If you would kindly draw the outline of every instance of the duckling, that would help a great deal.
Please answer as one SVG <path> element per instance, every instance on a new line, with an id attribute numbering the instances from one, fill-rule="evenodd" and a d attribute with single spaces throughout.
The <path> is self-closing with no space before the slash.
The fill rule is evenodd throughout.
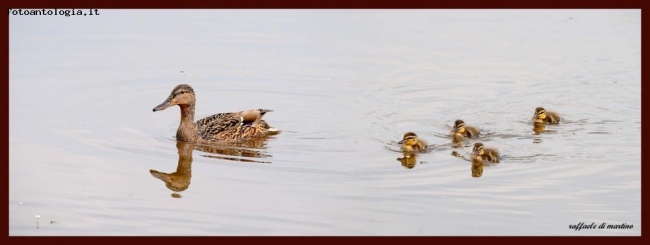
<path id="1" fill-rule="evenodd" d="M 471 138 L 476 138 L 479 136 L 480 132 L 476 127 L 470 126 L 466 126 L 463 120 L 459 119 L 455 121 L 453 129 L 454 135 L 453 134 L 454 141 L 458 142 L 459 141 L 463 139 L 464 137 Z"/>
<path id="2" fill-rule="evenodd" d="M 535 124 L 541 123 L 546 124 L 558 124 L 560 120 L 560 117 L 558 113 L 549 111 L 548 112 L 542 107 L 536 107 L 534 115 L 533 120 Z"/>
<path id="3" fill-rule="evenodd" d="M 231 142 L 266 136 L 270 133 L 279 132 L 279 130 L 271 127 L 261 118 L 268 112 L 274 111 L 267 109 L 255 109 L 236 112 L 219 113 L 201 119 L 194 122 L 196 98 L 193 88 L 186 84 L 180 84 L 175 87 L 165 101 L 153 109 L 154 112 L 166 109 L 177 104 L 181 110 L 181 120 L 176 134 L 176 138 L 182 141 L 195 143 L 200 142 Z"/>
<path id="4" fill-rule="evenodd" d="M 479 142 L 478 142 L 474 144 L 473 151 L 473 156 L 472 160 L 478 160 L 491 162 L 495 163 L 499 163 L 499 153 L 496 149 L 488 148 L 484 148 L 483 144 Z"/>
<path id="5" fill-rule="evenodd" d="M 427 146 L 426 141 L 423 140 L 418 138 L 416 134 L 412 132 L 409 132 L 405 133 L 402 140 L 397 143 L 402 145 L 401 149 L 405 151 L 423 151 L 427 149 Z"/>

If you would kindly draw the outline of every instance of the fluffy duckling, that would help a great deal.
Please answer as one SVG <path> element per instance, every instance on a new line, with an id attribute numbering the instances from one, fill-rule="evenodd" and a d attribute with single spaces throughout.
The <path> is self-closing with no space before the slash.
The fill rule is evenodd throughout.
<path id="1" fill-rule="evenodd" d="M 479 160 L 491 162 L 495 163 L 499 163 L 499 153 L 496 149 L 488 148 L 484 148 L 484 145 L 479 142 L 474 144 L 473 151 L 472 156 L 473 154 L 473 160 Z"/>
<path id="2" fill-rule="evenodd" d="M 541 123 L 546 124 L 558 124 L 560 120 L 560 117 L 558 113 L 549 111 L 548 112 L 542 107 L 536 107 L 533 119 L 535 124 Z"/>
<path id="3" fill-rule="evenodd" d="M 476 138 L 479 136 L 480 132 L 477 127 L 470 126 L 466 126 L 463 120 L 459 119 L 455 121 L 453 129 L 454 134 L 454 138 L 455 140 L 459 140 L 463 138 L 463 137 L 472 138 Z"/>
<path id="4" fill-rule="evenodd" d="M 411 132 L 406 132 L 408 133 L 405 133 L 402 140 L 397 143 L 402 145 L 401 149 L 405 151 L 423 151 L 427 149 L 427 145 L 425 141 L 421 139 L 419 139 L 415 133 Z"/>

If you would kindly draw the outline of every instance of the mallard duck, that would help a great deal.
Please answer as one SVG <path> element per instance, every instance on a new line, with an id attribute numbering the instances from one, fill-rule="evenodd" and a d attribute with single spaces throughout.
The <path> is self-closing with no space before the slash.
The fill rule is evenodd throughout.
<path id="1" fill-rule="evenodd" d="M 463 139 L 464 137 L 471 138 L 476 138 L 479 136 L 480 132 L 477 127 L 470 126 L 466 126 L 463 120 L 459 119 L 455 121 L 453 129 L 454 135 L 454 139 L 455 141 L 459 141 Z"/>
<path id="2" fill-rule="evenodd" d="M 478 160 L 491 162 L 495 163 L 499 163 L 499 153 L 496 149 L 488 148 L 484 148 L 483 144 L 479 142 L 475 143 L 473 148 L 472 155 L 473 155 L 472 160 Z"/>
<path id="3" fill-rule="evenodd" d="M 267 135 L 270 132 L 278 132 L 279 130 L 270 127 L 262 118 L 267 112 L 273 111 L 268 109 L 255 109 L 236 112 L 220 113 L 206 117 L 194 122 L 195 108 L 196 97 L 193 88 L 186 84 L 180 84 L 175 87 L 165 101 L 153 109 L 154 112 L 166 109 L 177 104 L 180 107 L 181 119 L 176 135 L 177 140 L 189 142 L 230 142 L 244 140 Z"/>
<path id="4" fill-rule="evenodd" d="M 558 124 L 560 120 L 560 117 L 558 113 L 549 111 L 548 112 L 542 107 L 537 107 L 534 114 L 533 121 L 536 125 L 537 123 L 552 124 Z"/>
<path id="5" fill-rule="evenodd" d="M 405 133 L 402 140 L 397 143 L 402 145 L 401 149 L 405 151 L 423 151 L 427 149 L 427 146 L 426 141 L 423 140 L 418 138 L 416 134 L 412 132 L 409 132 Z"/>

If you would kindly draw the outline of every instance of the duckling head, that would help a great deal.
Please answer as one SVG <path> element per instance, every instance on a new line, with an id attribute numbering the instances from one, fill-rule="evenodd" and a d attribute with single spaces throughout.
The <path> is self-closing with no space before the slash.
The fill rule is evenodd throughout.
<path id="1" fill-rule="evenodd" d="M 542 120 L 546 118 L 546 110 L 542 107 L 538 107 L 535 109 L 535 113 L 534 116 L 535 120 Z"/>
<path id="2" fill-rule="evenodd" d="M 176 86 L 166 100 L 162 103 L 154 108 L 153 109 L 154 112 L 158 111 L 163 110 L 172 106 L 177 105 L 181 106 L 190 105 L 194 105 L 195 101 L 195 94 L 191 86 L 185 84 L 181 84 Z"/>
<path id="3" fill-rule="evenodd" d="M 459 133 L 463 133 L 465 130 L 465 124 L 463 120 L 458 119 L 458 120 L 455 121 L 454 126 L 454 132 Z"/>
<path id="4" fill-rule="evenodd" d="M 478 142 L 476 143 L 475 143 L 472 151 L 474 155 L 480 156 L 484 154 L 484 145 L 482 143 Z"/>
<path id="5" fill-rule="evenodd" d="M 404 144 L 408 146 L 412 146 L 417 144 L 418 139 L 416 134 L 412 132 L 409 132 L 405 133 L 402 140 L 397 143 L 400 144 Z"/>

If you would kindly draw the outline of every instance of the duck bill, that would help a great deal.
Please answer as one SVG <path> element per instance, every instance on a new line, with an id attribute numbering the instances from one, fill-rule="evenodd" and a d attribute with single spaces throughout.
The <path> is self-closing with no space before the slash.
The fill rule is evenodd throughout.
<path id="1" fill-rule="evenodd" d="M 150 172 L 150 174 L 154 177 L 166 182 L 168 182 L 170 178 L 168 174 L 151 169 Z"/>
<path id="2" fill-rule="evenodd" d="M 396 143 L 400 144 L 403 144 L 404 142 L 404 140 L 402 140 Z"/>
<path id="3" fill-rule="evenodd" d="M 171 100 L 168 99 L 166 100 L 162 103 L 154 108 L 153 107 L 153 112 L 154 112 L 158 111 L 163 110 L 172 106 Z"/>

